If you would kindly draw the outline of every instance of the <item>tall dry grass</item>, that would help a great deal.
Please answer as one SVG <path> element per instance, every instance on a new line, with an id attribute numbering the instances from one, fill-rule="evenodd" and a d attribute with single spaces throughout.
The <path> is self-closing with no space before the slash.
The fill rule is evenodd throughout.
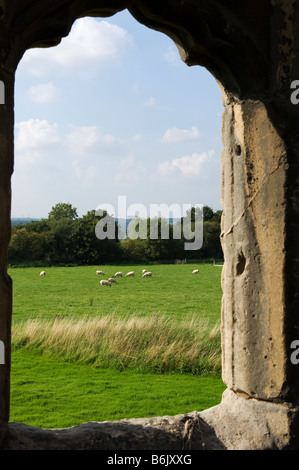
<path id="1" fill-rule="evenodd" d="M 52 321 L 39 319 L 31 319 L 15 324 L 13 329 L 12 340 L 13 348 L 24 347 L 37 350 L 43 353 L 58 357 L 71 362 L 87 363 L 97 367 L 112 367 L 121 370 L 128 368 L 151 372 L 177 372 L 197 374 L 212 374 L 219 373 L 221 369 L 221 344 L 219 323 L 212 328 L 205 319 L 190 318 L 182 320 L 172 319 L 156 315 L 152 317 L 124 316 L 111 315 L 102 317 L 74 319 L 68 317 Z"/>

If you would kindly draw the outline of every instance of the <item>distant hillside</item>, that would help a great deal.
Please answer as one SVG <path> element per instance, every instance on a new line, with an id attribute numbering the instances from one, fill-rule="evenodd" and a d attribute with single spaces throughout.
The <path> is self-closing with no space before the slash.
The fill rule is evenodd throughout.
<path id="1" fill-rule="evenodd" d="M 32 218 L 12 218 L 11 221 L 11 225 L 14 226 L 21 224 L 24 225 L 31 222 L 32 221 L 37 221 L 42 219 Z M 116 218 L 115 220 L 123 227 L 125 224 L 127 228 L 129 224 L 133 219 L 132 218 L 124 219 L 120 219 Z M 175 222 L 180 219 L 174 219 L 170 218 L 169 220 L 168 218 L 168 223 L 171 225 L 175 223 Z"/>
<path id="2" fill-rule="evenodd" d="M 12 218 L 11 221 L 11 225 L 13 226 L 18 225 L 20 224 L 25 225 L 30 222 L 39 220 L 41 219 L 27 218 Z"/>

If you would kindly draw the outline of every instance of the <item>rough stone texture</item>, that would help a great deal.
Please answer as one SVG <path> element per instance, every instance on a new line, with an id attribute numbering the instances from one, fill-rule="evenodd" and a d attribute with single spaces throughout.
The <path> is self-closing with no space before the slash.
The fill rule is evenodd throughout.
<path id="1" fill-rule="evenodd" d="M 195 411 L 184 415 L 125 420 L 115 422 L 87 423 L 67 429 L 44 430 L 20 423 L 9 424 L 9 431 L 1 449 L 6 450 L 108 450 L 114 451 L 123 450 L 173 451 L 216 450 L 284 450 L 293 449 L 291 442 L 295 436 L 292 425 L 297 419 L 297 410 L 292 408 L 288 405 L 278 405 L 238 395 L 230 390 L 225 390 L 221 404 L 199 413 Z"/>
<path id="2" fill-rule="evenodd" d="M 299 250 L 298 237 L 299 219 L 299 107 L 290 102 L 292 80 L 299 80 L 299 0 L 215 0 L 16 0 L 0 0 L 0 77 L 6 88 L 6 105 L 0 105 L 0 340 L 5 343 L 6 365 L 0 365 L 0 448 L 88 448 L 93 444 L 99 448 L 172 449 L 192 448 L 263 449 L 299 448 L 298 406 L 299 396 L 298 366 L 290 362 L 290 343 L 299 337 Z M 55 46 L 68 33 L 75 19 L 84 16 L 110 16 L 124 8 L 128 9 L 137 20 L 149 27 L 165 33 L 174 40 L 186 65 L 203 65 L 213 74 L 222 90 L 225 109 L 223 117 L 222 198 L 224 210 L 221 237 L 225 260 L 222 279 L 223 294 L 222 317 L 223 377 L 228 388 L 218 406 L 204 412 L 184 416 L 112 423 L 91 423 L 67 430 L 45 431 L 19 424 L 9 424 L 10 333 L 12 302 L 11 281 L 7 274 L 7 248 L 10 236 L 10 182 L 13 164 L 13 90 L 15 69 L 27 48 Z"/>
<path id="3" fill-rule="evenodd" d="M 224 114 L 223 125 L 224 150 L 222 159 L 223 203 L 224 207 L 230 207 L 229 211 L 225 210 L 222 222 L 222 242 L 226 261 L 223 273 L 223 312 L 222 333 L 223 355 L 223 375 L 225 383 L 233 390 L 246 392 L 250 396 L 260 398 L 264 400 L 284 398 L 285 390 L 286 370 L 288 359 L 284 344 L 285 304 L 284 300 L 285 264 L 286 252 L 284 243 L 286 226 L 285 221 L 285 189 L 288 166 L 285 145 L 268 117 L 264 103 L 248 100 L 243 103 L 236 102 L 227 106 Z"/>
<path id="4" fill-rule="evenodd" d="M 51 450 L 55 449 L 64 450 L 141 450 L 206 450 L 206 444 L 203 440 L 203 432 L 207 426 L 200 418 L 197 412 L 186 415 L 180 415 L 172 417 L 168 416 L 151 418 L 124 420 L 116 422 L 88 423 L 68 429 L 44 430 L 17 423 L 9 425 L 9 432 L 3 446 L 3 450 Z M 221 444 L 215 436 L 212 430 L 210 430 L 209 447 L 217 449 L 221 448 Z"/>
<path id="5" fill-rule="evenodd" d="M 199 413 L 201 420 L 205 423 L 207 448 L 210 444 L 209 434 L 209 430 L 213 430 L 214 434 L 213 442 L 218 442 L 227 450 L 290 450 L 298 448 L 298 422 L 298 411 L 296 407 L 292 408 L 290 404 L 276 404 L 269 402 L 265 402 L 250 398 L 244 394 L 237 394 L 230 390 L 226 390 L 223 395 L 221 404 Z"/>

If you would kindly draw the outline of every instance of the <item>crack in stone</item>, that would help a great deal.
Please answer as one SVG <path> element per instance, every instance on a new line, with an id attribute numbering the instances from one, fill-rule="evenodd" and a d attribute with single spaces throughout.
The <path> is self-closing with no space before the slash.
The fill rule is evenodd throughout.
<path id="1" fill-rule="evenodd" d="M 275 172 L 279 170 L 284 163 L 284 161 L 282 161 L 282 156 L 274 169 L 266 176 L 265 177 L 260 187 L 250 199 L 246 207 L 245 208 L 238 217 L 236 217 L 230 227 L 226 232 L 222 232 L 220 236 L 223 238 L 230 234 L 233 230 L 234 228 L 239 222 L 245 214 L 247 212 L 254 201 L 259 194 L 270 178 Z"/>

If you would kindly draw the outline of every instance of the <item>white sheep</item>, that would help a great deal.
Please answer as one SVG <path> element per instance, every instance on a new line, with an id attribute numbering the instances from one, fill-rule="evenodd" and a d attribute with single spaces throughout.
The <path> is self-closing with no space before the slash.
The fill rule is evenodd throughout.
<path id="1" fill-rule="evenodd" d="M 114 277 L 122 277 L 123 273 L 122 272 L 119 272 L 115 273 Z"/>
<path id="2" fill-rule="evenodd" d="M 41 271 L 40 274 L 41 278 L 42 277 L 46 275 L 46 272 L 45 271 Z"/>
<path id="3" fill-rule="evenodd" d="M 142 271 L 142 274 L 146 274 L 144 273 L 147 272 L 146 268 L 145 270 L 144 268 Z"/>
<path id="4" fill-rule="evenodd" d="M 99 270 L 97 270 L 96 273 L 98 275 L 105 275 L 103 271 Z"/>
<path id="5" fill-rule="evenodd" d="M 200 272 L 198 271 L 200 270 L 196 269 L 192 271 L 192 274 L 197 274 Z"/>
<path id="6" fill-rule="evenodd" d="M 152 276 L 152 272 L 145 272 L 142 277 L 151 277 Z"/>
<path id="7" fill-rule="evenodd" d="M 100 283 L 102 286 L 107 286 L 111 287 L 111 282 L 107 280 L 101 280 Z"/>
<path id="8" fill-rule="evenodd" d="M 117 281 L 112 277 L 110 278 L 108 278 L 108 280 L 110 283 L 114 283 L 117 284 Z"/>
<path id="9" fill-rule="evenodd" d="M 135 272 L 133 271 L 131 271 L 127 273 L 126 276 L 127 277 L 131 276 L 135 276 Z"/>

